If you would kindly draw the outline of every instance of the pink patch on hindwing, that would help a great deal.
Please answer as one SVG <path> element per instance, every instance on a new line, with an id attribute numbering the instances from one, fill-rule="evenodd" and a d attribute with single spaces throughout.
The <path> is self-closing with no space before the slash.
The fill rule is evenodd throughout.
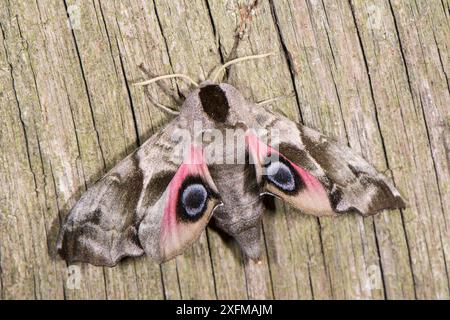
<path id="1" fill-rule="evenodd" d="M 302 181 L 304 187 L 303 192 L 301 189 L 300 192 L 305 193 L 314 193 L 314 197 L 321 198 L 328 201 L 328 196 L 326 191 L 321 182 L 317 178 L 301 167 L 291 161 L 282 154 L 273 148 L 264 143 L 256 136 L 251 134 L 252 135 L 247 135 L 246 140 L 249 150 L 252 155 L 257 163 L 262 166 L 266 158 L 274 155 L 279 157 L 283 159 L 288 162 L 297 173 Z"/>
<path id="2" fill-rule="evenodd" d="M 165 204 L 162 224 L 161 229 L 161 233 L 164 235 L 168 233 L 177 234 L 173 232 L 176 228 L 178 223 L 177 218 L 177 206 L 179 199 L 180 188 L 187 177 L 200 177 L 207 183 L 213 184 L 207 168 L 202 149 L 198 147 L 191 146 L 186 158 L 179 168 L 169 184 L 167 190 L 166 204 Z"/>

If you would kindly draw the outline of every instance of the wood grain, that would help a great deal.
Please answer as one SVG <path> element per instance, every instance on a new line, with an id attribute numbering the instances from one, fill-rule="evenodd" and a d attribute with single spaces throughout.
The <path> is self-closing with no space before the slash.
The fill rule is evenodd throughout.
<path id="1" fill-rule="evenodd" d="M 437 0 L 347 0 L 273 0 L 247 1 L 230 0 L 160 1 L 129 0 L 101 1 L 0 1 L 0 299 L 404 299 L 450 299 L 450 44 L 449 3 Z M 409 203 L 405 210 L 387 211 L 370 218 L 349 215 L 337 218 L 316 218 L 303 215 L 277 200 L 274 212 L 267 212 L 263 220 L 264 254 L 261 264 L 245 262 L 236 243 L 209 227 L 196 244 L 183 255 L 160 266 L 145 257 L 126 260 L 112 269 L 80 264 L 70 267 L 55 254 L 54 248 L 60 222 L 84 190 L 166 123 L 172 117 L 155 106 L 134 82 L 148 78 L 141 70 L 140 65 L 156 76 L 171 73 L 184 73 L 201 82 L 232 53 L 237 35 L 239 39 L 236 56 L 275 52 L 274 56 L 233 66 L 228 73 L 227 81 L 240 89 L 247 98 L 256 101 L 285 96 L 271 105 L 272 109 L 347 144 L 392 178 Z M 149 87 L 150 94 L 156 101 L 176 108 L 177 101 L 156 85 Z M 166 80 L 162 84 L 179 98 L 188 94 L 190 89 L 187 83 Z"/>

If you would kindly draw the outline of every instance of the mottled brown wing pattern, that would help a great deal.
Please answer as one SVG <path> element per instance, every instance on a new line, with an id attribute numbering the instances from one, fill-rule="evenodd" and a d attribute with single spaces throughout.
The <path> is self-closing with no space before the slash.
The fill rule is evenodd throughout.
<path id="1" fill-rule="evenodd" d="M 79 261 L 99 265 L 113 266 L 125 256 L 141 256 L 144 252 L 138 237 L 138 228 L 144 214 L 139 208 L 143 203 L 150 205 L 160 198 L 171 178 L 175 173 L 177 166 L 168 161 L 171 150 L 167 147 L 170 140 L 168 133 L 176 129 L 178 123 L 175 119 L 161 131 L 146 142 L 138 149 L 118 164 L 85 192 L 69 213 L 61 229 L 57 246 L 58 253 L 70 263 Z M 152 173 L 149 177 L 148 166 L 158 160 L 158 172 Z M 149 188 L 151 179 L 160 181 L 153 188 Z M 148 156 L 142 162 L 142 154 L 148 152 Z"/>
<path id="2" fill-rule="evenodd" d="M 143 174 L 139 167 L 136 153 L 133 153 L 99 181 L 85 193 L 69 213 L 66 221 L 61 229 L 58 244 L 58 252 L 70 263 L 78 261 L 92 263 L 90 264 L 112 266 L 125 256 L 139 256 L 144 253 L 139 243 L 137 235 L 138 218 L 135 211 L 143 186 Z"/>
<path id="3" fill-rule="evenodd" d="M 69 213 L 67 218 L 61 229 L 57 247 L 59 252 L 69 263 L 79 261 L 99 265 L 112 266 L 126 256 L 141 256 L 144 252 L 160 263 L 180 253 L 197 238 L 206 226 L 213 211 L 219 201 L 215 186 L 210 177 L 206 165 L 197 159 L 189 159 L 179 162 L 174 159 L 176 145 L 172 139 L 174 132 L 178 129 L 183 129 L 183 121 L 177 118 L 148 140 L 138 149 L 122 161 L 85 192 Z M 197 156 L 201 161 L 201 148 L 194 153 L 190 152 L 189 157 Z M 201 209 L 192 206 L 201 203 Z M 200 197 L 205 197 L 204 201 L 199 201 Z M 180 195 L 184 196 L 182 204 Z"/>

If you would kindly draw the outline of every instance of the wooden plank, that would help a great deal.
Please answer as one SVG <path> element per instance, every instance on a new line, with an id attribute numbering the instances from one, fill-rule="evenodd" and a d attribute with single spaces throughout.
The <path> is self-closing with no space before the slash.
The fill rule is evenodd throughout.
<path id="1" fill-rule="evenodd" d="M 78 50 L 81 63 L 95 123 L 102 149 L 106 170 L 112 167 L 122 158 L 136 148 L 136 143 L 139 139 L 136 129 L 138 124 L 134 122 L 134 111 L 132 101 L 128 94 L 128 88 L 117 46 L 117 39 L 112 37 L 107 27 L 101 4 L 96 1 L 79 7 L 81 15 L 80 28 L 74 28 L 74 40 Z M 161 272 L 158 264 L 145 262 L 139 260 L 122 263 L 113 268 L 105 268 L 105 281 L 108 298 L 114 299 L 133 298 L 160 298 L 164 297 L 161 279 Z M 68 1 L 66 5 L 78 8 L 75 2 Z M 142 286 L 143 281 L 147 286 Z"/>
<path id="2" fill-rule="evenodd" d="M 5 144 L 11 144 L 4 154 L 15 160 L 4 162 L 4 170 L 11 180 L 6 190 L 16 197 L 26 197 L 31 199 L 10 200 L 7 211 L 12 219 L 17 215 L 16 235 L 8 228 L 1 234 L 11 234 L 12 238 L 4 242 L 9 248 L 2 250 L 2 257 L 8 261 L 6 268 L 18 269 L 12 273 L 13 278 L 4 278 L 4 298 L 56 298 L 61 299 L 65 296 L 85 297 L 105 297 L 103 273 L 101 268 L 82 266 L 83 279 L 78 290 L 63 289 L 67 272 L 65 263 L 50 257 L 46 246 L 54 247 L 59 223 L 58 210 L 63 215 L 74 202 L 73 198 L 80 194 L 86 177 L 92 178 L 98 167 L 86 161 L 88 157 L 100 159 L 99 149 L 91 119 L 88 101 L 83 89 L 78 60 L 66 19 L 64 5 L 38 7 L 37 3 L 13 3 L 2 1 L 2 17 L 3 47 L 7 54 L 6 71 L 10 72 L 9 83 L 4 92 L 16 97 L 11 102 L 4 104 L 16 118 L 9 123 L 15 128 L 22 128 L 21 133 L 12 131 L 4 137 Z M 9 259 L 16 254 L 22 247 L 25 254 L 17 261 Z M 20 162 L 27 158 L 28 170 L 16 168 Z M 22 180 L 32 176 L 32 181 Z"/>
<path id="3" fill-rule="evenodd" d="M 104 299 L 198 299 L 254 299 L 258 298 L 313 299 L 414 299 L 449 299 L 450 215 L 450 120 L 449 61 L 450 33 L 448 3 L 440 1 L 361 0 L 229 1 L 196 0 L 192 1 L 77 1 L 33 2 L 0 0 L 0 252 L 0 299 Z M 146 257 L 126 260 L 112 269 L 79 264 L 69 268 L 53 251 L 60 222 L 84 190 L 170 119 L 146 97 L 142 88 L 130 84 L 148 77 L 140 68 L 141 64 L 154 75 L 184 73 L 202 82 L 228 56 L 233 46 L 236 32 L 242 37 L 236 55 L 243 56 L 274 51 L 276 55 L 266 59 L 241 63 L 230 68 L 228 82 L 240 89 L 247 98 L 254 101 L 296 94 L 271 104 L 273 109 L 348 144 L 382 171 L 390 175 L 407 200 L 406 210 L 384 212 L 370 219 L 351 215 L 334 219 L 305 216 L 277 200 L 275 212 L 267 212 L 263 220 L 264 254 L 262 263 L 245 262 L 236 243 L 210 227 L 197 243 L 181 257 L 159 266 Z M 149 87 L 151 96 L 161 103 L 174 106 L 176 102 L 155 85 Z M 182 81 L 163 81 L 169 89 L 186 95 L 192 89 Z"/>
<path id="4" fill-rule="evenodd" d="M 429 147 L 428 145 L 434 171 L 430 176 L 430 180 L 436 179 L 437 192 L 434 205 L 438 208 L 432 211 L 439 229 L 434 229 L 439 235 L 439 239 L 444 261 L 447 280 L 450 278 L 448 266 L 450 257 L 450 170 L 449 162 L 450 146 L 450 111 L 449 76 L 450 59 L 449 55 L 450 39 L 449 11 L 444 9 L 438 1 L 419 1 L 409 5 L 403 2 L 393 1 L 390 8 L 393 15 L 397 33 L 402 45 L 402 58 L 407 75 L 408 83 L 416 109 L 422 110 Z M 442 207 L 442 213 L 437 209 Z M 445 279 L 444 274 L 440 275 Z"/>
<path id="5" fill-rule="evenodd" d="M 384 140 L 387 159 L 398 187 L 404 194 L 409 206 L 403 211 L 403 221 L 410 253 L 416 297 L 424 299 L 448 299 L 449 295 L 448 277 L 442 242 L 443 237 L 448 239 L 449 233 L 442 233 L 442 226 L 446 224 L 434 165 L 422 107 L 413 97 L 408 69 L 405 65 L 402 39 L 398 37 L 395 17 L 391 13 L 390 3 L 378 1 L 374 2 L 353 1 L 352 7 L 368 71 L 370 76 L 369 80 L 378 116 L 382 136 Z M 378 28 L 369 29 L 364 27 L 369 23 L 367 12 L 371 5 L 380 17 L 385 17 Z M 422 69 L 418 60 L 414 67 L 418 70 Z M 410 22 L 414 16 L 409 15 Z M 409 7 L 412 3 L 404 6 Z"/>
<path id="6" fill-rule="evenodd" d="M 135 148 L 136 134 L 134 128 L 132 114 L 120 66 L 113 56 L 107 30 L 105 29 L 99 4 L 95 2 L 86 3 L 82 6 L 77 6 L 75 2 L 67 1 L 66 6 L 79 11 L 81 19 L 77 28 L 73 23 L 73 39 L 77 52 L 86 92 L 88 96 L 94 124 L 101 148 L 103 163 L 98 163 L 103 167 L 102 174 L 112 167 Z M 108 298 L 115 299 L 138 298 L 137 278 L 135 272 L 135 266 L 133 261 L 128 261 L 113 268 L 104 268 L 106 292 Z"/>
<path id="7" fill-rule="evenodd" d="M 33 280 L 35 271 L 29 263 L 24 262 L 34 256 L 30 235 L 31 235 L 31 226 L 26 220 L 28 214 L 32 214 L 35 208 L 39 205 L 34 187 L 34 180 L 29 159 L 27 155 L 24 132 L 24 127 L 20 125 L 21 110 L 14 90 L 15 84 L 12 77 L 13 73 L 9 59 L 9 53 L 6 49 L 5 42 L 10 33 L 7 26 L 3 24 L 1 36 L 2 44 L 0 51 L 2 76 L 0 81 L 2 110 L 1 125 L 1 171 L 0 182 L 9 189 L 2 188 L 1 211 L 2 218 L 0 225 L 2 236 L 1 246 L 2 294 L 2 299 L 9 299 L 17 296 L 30 299 L 36 298 L 36 288 Z M 17 192 L 21 187 L 28 192 L 22 194 Z M 11 152 L 19 148 L 20 152 Z M 19 172 L 21 173 L 20 178 L 16 179 Z M 19 214 L 25 211 L 27 215 Z"/>

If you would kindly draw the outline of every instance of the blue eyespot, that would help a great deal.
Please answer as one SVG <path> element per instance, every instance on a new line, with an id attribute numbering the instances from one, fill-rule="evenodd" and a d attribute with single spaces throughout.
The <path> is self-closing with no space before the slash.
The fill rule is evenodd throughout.
<path id="1" fill-rule="evenodd" d="M 181 202 L 185 212 L 188 217 L 194 218 L 202 214 L 204 210 L 207 201 L 208 193 L 206 189 L 202 184 L 198 183 L 193 184 L 189 185 L 183 190 L 181 198 Z"/>
<path id="2" fill-rule="evenodd" d="M 284 163 L 280 161 L 275 161 L 277 162 L 272 162 L 266 166 L 266 179 L 282 190 L 284 191 L 291 192 L 295 191 L 297 187 L 296 176 L 291 167 Z"/>

